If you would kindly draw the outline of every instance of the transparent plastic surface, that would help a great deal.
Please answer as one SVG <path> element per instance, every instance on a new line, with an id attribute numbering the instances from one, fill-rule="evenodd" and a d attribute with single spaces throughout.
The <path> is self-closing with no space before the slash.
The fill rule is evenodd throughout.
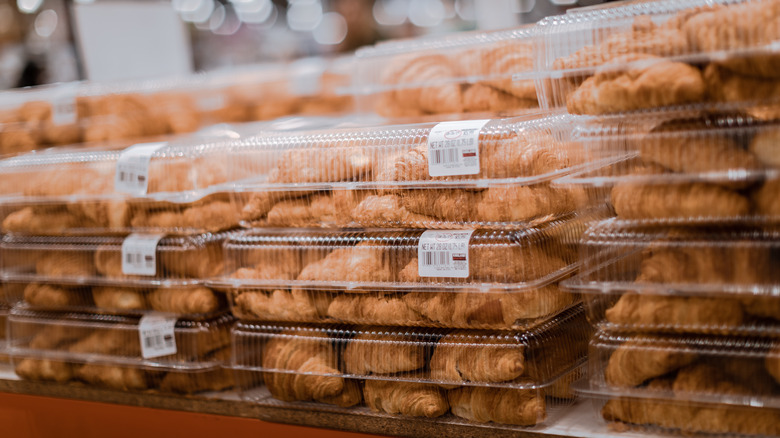
<path id="1" fill-rule="evenodd" d="M 440 417 L 450 412 L 455 416 L 482 423 L 490 421 L 531 427 L 548 419 L 548 409 L 573 401 L 573 393 L 569 386 L 584 359 L 589 328 L 581 308 L 564 313 L 556 320 L 531 332 L 445 331 L 373 327 L 256 325 L 241 323 L 233 330 L 233 367 L 243 398 L 263 404 L 286 402 L 314 402 L 346 408 L 360 406 L 363 401 L 374 412 L 419 417 Z M 368 413 L 365 408 L 355 413 Z"/>
<path id="2" fill-rule="evenodd" d="M 24 302 L 28 308 L 42 310 L 63 311 L 129 315 L 153 312 L 161 312 L 196 318 L 227 311 L 228 304 L 224 294 L 216 292 L 201 285 L 170 286 L 162 285 L 158 287 L 94 285 L 77 282 L 72 283 L 43 281 L 39 282 L 15 281 L 7 281 L 4 288 L 9 302 Z"/>
<path id="3" fill-rule="evenodd" d="M 148 153 L 147 163 L 128 156 L 129 151 L 140 151 L 135 146 L 122 151 L 108 150 L 68 150 L 27 154 L 0 161 L 0 179 L 3 183 L 3 195 L 0 199 L 0 215 L 4 232 L 54 235 L 73 234 L 122 233 L 147 230 L 176 233 L 215 232 L 237 226 L 239 206 L 233 205 L 226 188 L 217 186 L 248 175 L 235 168 L 228 170 L 227 140 L 190 137 L 183 140 L 145 145 Z"/>
<path id="4" fill-rule="evenodd" d="M 290 115 L 329 115 L 347 112 L 352 109 L 352 98 L 338 95 L 335 89 L 348 84 L 351 58 L 346 57 L 334 60 L 312 59 L 305 63 L 279 64 L 247 67 L 184 77 L 138 81 L 98 83 L 79 82 L 52 85 L 0 93 L 0 154 L 18 153 L 58 145 L 144 138 L 190 132 L 211 124 L 267 120 Z"/>
<path id="5" fill-rule="evenodd" d="M 3 304 L 0 304 L 0 363 L 3 364 L 10 363 L 10 358 L 7 354 L 7 342 L 6 335 L 8 314 L 10 310 L 10 308 Z"/>
<path id="6" fill-rule="evenodd" d="M 329 322 L 463 328 L 521 328 L 533 326 L 579 301 L 578 296 L 561 291 L 556 283 L 572 274 L 577 267 L 576 244 L 590 217 L 574 216 L 521 232 L 477 230 L 458 248 L 439 251 L 420 250 L 421 231 L 382 231 L 378 230 L 339 232 L 308 230 L 289 231 L 259 230 L 242 232 L 226 242 L 226 276 L 208 283 L 208 287 L 227 292 L 235 315 L 242 319 L 262 321 Z M 468 261 L 436 265 L 453 257 Z M 457 272 L 446 269 L 430 273 L 429 268 L 462 268 Z"/>
<path id="7" fill-rule="evenodd" d="M 563 283 L 564 290 L 583 294 L 591 321 L 615 328 L 675 332 L 708 332 L 727 333 L 744 332 L 780 334 L 780 296 L 778 292 L 780 273 L 776 268 L 777 258 L 780 253 L 780 227 L 765 225 L 755 225 L 698 227 L 681 227 L 635 226 L 610 218 L 593 226 L 583 235 L 581 249 L 581 268 L 579 274 Z"/>
<path id="8" fill-rule="evenodd" d="M 17 364 L 19 358 L 42 359 L 61 362 L 80 362 L 155 369 L 200 370 L 225 365 L 229 353 L 214 354 L 230 345 L 229 332 L 234 320 L 228 313 L 208 319 L 188 320 L 165 314 L 175 319 L 173 334 L 174 350 L 161 355 L 144 354 L 152 343 L 171 342 L 170 339 L 144 338 L 142 346 L 141 325 L 143 318 L 138 316 L 98 315 L 93 314 L 33 311 L 23 306 L 15 306 L 9 315 L 8 331 L 9 353 Z"/>
<path id="9" fill-rule="evenodd" d="M 705 113 L 690 111 L 666 112 L 640 118 L 623 118 L 583 119 L 571 137 L 601 159 L 599 165 L 585 171 L 563 177 L 560 183 L 596 187 L 611 186 L 610 200 L 620 218 L 638 222 L 692 223 L 737 221 L 745 219 L 777 220 L 780 214 L 778 191 L 780 187 L 780 141 L 780 124 L 777 114 L 762 118 L 750 114 L 749 108 L 742 106 L 736 111 Z M 777 110 L 780 106 L 762 106 L 762 111 Z"/>
<path id="10" fill-rule="evenodd" d="M 613 7 L 587 10 L 542 19 L 537 25 L 537 39 L 534 64 L 541 107 L 566 107 L 572 114 L 600 114 L 629 112 L 651 108 L 668 107 L 703 103 L 721 105 L 728 105 L 735 102 L 756 102 L 776 98 L 780 92 L 778 70 L 780 31 L 778 25 L 780 3 L 776 0 L 735 1 L 729 0 L 661 0 L 644 2 L 634 2 Z"/>
<path id="11" fill-rule="evenodd" d="M 353 86 L 361 111 L 374 112 L 387 117 L 409 117 L 433 114 L 482 112 L 497 113 L 538 107 L 536 91 L 532 80 L 512 81 L 512 74 L 533 71 L 533 50 L 532 25 L 515 29 L 489 32 L 456 33 L 440 36 L 385 42 L 356 51 L 356 71 L 353 78 Z"/>
<path id="12" fill-rule="evenodd" d="M 220 275 L 223 269 L 223 257 L 222 244 L 232 233 L 224 233 L 179 237 L 162 237 L 149 254 L 123 251 L 124 237 L 62 237 L 6 235 L 0 243 L 0 249 L 3 253 L 3 278 L 17 283 L 58 284 L 68 287 L 77 287 L 81 285 L 99 285 L 143 288 L 197 286 L 210 277 Z M 131 274 L 123 260 L 129 254 L 142 254 L 144 263 L 155 271 L 142 274 Z"/>
<path id="13" fill-rule="evenodd" d="M 597 405 L 606 420 L 640 426 L 674 430 L 688 434 L 697 432 L 713 434 L 759 435 L 776 436 L 780 431 L 780 367 L 780 339 L 772 337 L 707 336 L 703 335 L 671 336 L 625 332 L 599 331 L 592 341 L 589 355 L 590 387 L 585 392 L 601 400 Z"/>
<path id="14" fill-rule="evenodd" d="M 359 227 L 397 228 L 525 227 L 603 202 L 603 192 L 553 184 L 556 179 L 588 164 L 591 160 L 580 145 L 568 139 L 572 126 L 570 117 L 565 115 L 546 116 L 538 114 L 521 118 L 485 121 L 484 125 L 438 128 L 436 124 L 401 125 L 329 130 L 259 137 L 242 142 L 232 151 L 233 167 L 256 176 L 235 183 L 236 205 L 244 205 L 241 216 L 243 225 L 262 227 Z M 435 169 L 448 171 L 454 169 L 456 174 L 440 177 Z M 432 139 L 434 130 L 445 140 Z M 455 143 L 448 143 L 448 134 Z"/>

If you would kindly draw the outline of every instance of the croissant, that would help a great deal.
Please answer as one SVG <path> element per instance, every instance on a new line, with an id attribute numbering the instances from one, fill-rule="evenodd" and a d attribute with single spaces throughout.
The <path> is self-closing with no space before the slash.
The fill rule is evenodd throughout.
<path id="1" fill-rule="evenodd" d="M 749 150 L 764 164 L 776 168 L 780 168 L 780 129 L 767 129 L 757 132 L 750 143 Z"/>
<path id="2" fill-rule="evenodd" d="M 364 384 L 363 395 L 368 407 L 375 411 L 408 416 L 423 417 L 438 417 L 445 414 L 449 409 L 446 396 L 442 390 L 433 385 L 395 381 L 387 381 L 368 379 Z"/>
<path id="3" fill-rule="evenodd" d="M 372 195 L 365 198 L 360 204 L 355 207 L 351 213 L 351 217 L 357 222 L 364 226 L 389 227 L 397 226 L 400 227 L 406 227 L 423 228 L 427 224 L 436 223 L 437 219 L 433 217 L 410 212 L 409 210 L 402 206 L 401 198 L 397 195 L 388 195 L 380 196 Z"/>
<path id="4" fill-rule="evenodd" d="M 511 381 L 523 375 L 525 368 L 525 346 L 513 338 L 504 336 L 490 336 L 489 344 L 479 345 L 486 341 L 480 332 L 453 332 L 439 340 L 430 361 L 431 377 L 437 381 L 454 383 L 461 382 L 467 382 L 490 383 Z M 458 385 L 447 385 L 444 387 L 453 388 Z"/>
<path id="5" fill-rule="evenodd" d="M 532 136 L 520 132 L 508 138 L 490 139 L 480 140 L 480 165 L 481 169 L 479 177 L 484 178 L 502 178 L 527 177 L 547 174 L 565 168 L 569 164 L 560 156 L 562 151 L 568 152 L 565 148 L 571 148 L 575 146 L 569 144 L 555 148 L 550 146 L 558 144 L 554 137 L 541 134 Z"/>
<path id="6" fill-rule="evenodd" d="M 29 233 L 39 235 L 52 235 L 61 234 L 71 229 L 89 225 L 71 212 L 57 209 L 40 209 L 32 207 L 26 207 L 8 214 L 2 222 L 2 228 L 7 232 Z"/>
<path id="7" fill-rule="evenodd" d="M 756 214 L 776 218 L 780 215 L 780 201 L 778 200 L 780 195 L 780 179 L 772 179 L 765 182 L 758 190 L 753 193 L 752 198 L 756 208 Z"/>
<path id="8" fill-rule="evenodd" d="M 605 378 L 608 384 L 619 386 L 638 386 L 649 379 L 663 375 L 692 363 L 698 357 L 693 353 L 677 351 L 669 342 L 659 338 L 645 337 L 637 337 L 626 342 L 615 350 L 609 360 L 605 372 Z"/>
<path id="9" fill-rule="evenodd" d="M 147 297 L 148 290 L 131 288 L 106 286 L 102 287 L 96 286 L 92 288 L 92 296 L 97 307 L 105 309 L 130 310 L 143 310 L 149 308 Z"/>
<path id="10" fill-rule="evenodd" d="M 425 344 L 398 333 L 393 333 L 391 329 L 383 329 L 379 328 L 359 334 L 349 341 L 345 347 L 343 359 L 346 372 L 356 375 L 389 374 L 417 370 L 425 366 Z"/>
<path id="11" fill-rule="evenodd" d="M 54 277 L 89 277 L 95 275 L 95 265 L 92 260 L 91 253 L 80 251 L 44 251 L 38 258 L 36 262 L 36 273 L 41 276 Z"/>
<path id="12" fill-rule="evenodd" d="M 730 218 L 747 215 L 750 209 L 749 201 L 739 194 L 735 192 L 719 186 L 705 183 L 695 183 L 664 185 L 642 185 L 623 183 L 615 186 L 612 191 L 611 199 L 618 216 L 628 219 L 700 218 L 704 217 L 719 218 Z"/>
<path id="13" fill-rule="evenodd" d="M 434 217 L 442 220 L 455 221 L 470 221 L 475 219 L 477 215 L 476 210 L 477 193 L 465 190 L 444 190 L 411 190 L 403 192 L 400 201 L 401 207 L 414 214 Z"/>
<path id="14" fill-rule="evenodd" d="M 72 353 L 81 354 L 91 354 L 133 356 L 141 356 L 140 345 L 137 333 L 131 330 L 126 330 L 114 329 L 108 330 L 104 329 L 95 331 L 69 346 L 68 351 Z"/>
<path id="15" fill-rule="evenodd" d="M 335 297 L 330 303 L 327 309 L 327 316 L 340 321 L 359 324 L 364 323 L 398 325 L 415 325 L 426 320 L 405 303 L 401 296 L 378 293 L 371 294 L 342 294 Z"/>
<path id="16" fill-rule="evenodd" d="M 283 401 L 319 401 L 325 403 L 334 403 L 344 407 L 352 406 L 360 402 L 360 397 L 354 395 L 354 382 L 342 378 L 337 367 L 335 353 L 331 348 L 326 335 L 319 333 L 307 333 L 306 337 L 298 336 L 298 332 L 286 332 L 268 342 L 263 349 L 262 366 L 268 371 L 264 373 L 264 381 L 272 396 Z"/>
<path id="17" fill-rule="evenodd" d="M 73 228 L 86 228 L 93 224 L 95 228 L 105 228 L 115 230 L 120 230 L 128 227 L 132 213 L 130 206 L 125 200 L 119 200 L 99 201 L 91 200 L 89 201 L 82 201 L 68 204 L 67 209 L 72 213 L 78 217 L 85 218 L 84 223 Z"/>
<path id="18" fill-rule="evenodd" d="M 527 390 L 484 387 L 464 387 L 448 391 L 447 397 L 452 413 L 457 416 L 472 421 L 482 423 L 490 421 L 500 423 L 524 426 L 532 426 L 540 423 L 546 419 L 546 408 L 544 396 L 540 390 L 534 389 Z"/>
<path id="19" fill-rule="evenodd" d="M 704 326 L 716 328 L 733 327 L 739 326 L 743 322 L 744 314 L 738 300 L 717 297 L 713 298 L 694 297 L 661 296 L 627 293 L 622 295 L 616 304 L 605 312 L 606 320 L 615 324 L 637 326 L 658 326 L 682 328 L 689 327 L 700 327 Z"/>
<path id="20" fill-rule="evenodd" d="M 423 56 L 402 55 L 391 60 L 391 65 L 382 78 L 383 83 L 397 85 L 396 89 L 390 95 L 389 108 L 377 107 L 377 111 L 382 115 L 390 116 L 388 109 L 398 108 L 403 109 L 409 108 L 432 114 L 447 113 L 463 113 L 462 96 L 459 84 L 450 82 L 451 79 L 457 77 L 457 68 L 446 56 L 427 54 Z M 418 84 L 431 83 L 437 81 L 447 82 L 443 85 L 415 87 L 410 84 Z"/>
<path id="21" fill-rule="evenodd" d="M 25 288 L 23 293 L 24 301 L 33 306 L 53 308 L 63 308 L 88 304 L 88 300 L 85 300 L 80 290 L 69 289 L 50 284 L 34 283 L 29 283 Z"/>
<path id="22" fill-rule="evenodd" d="M 184 253 L 175 250 L 165 251 L 158 251 L 159 255 L 159 262 L 165 270 L 172 274 L 187 278 L 204 279 L 214 277 L 222 273 L 224 268 L 224 260 L 221 243 L 209 243 L 201 247 Z"/>
<path id="23" fill-rule="evenodd" d="M 76 372 L 76 377 L 90 384 L 113 389 L 125 391 L 136 391 L 145 390 L 151 388 L 153 379 L 161 374 L 135 368 L 121 366 L 101 365 L 88 363 L 80 367 Z"/>
<path id="24" fill-rule="evenodd" d="M 260 291 L 240 291 L 236 293 L 234 312 L 239 313 L 241 317 L 252 319 L 265 320 L 298 321 L 307 322 L 320 320 L 324 316 L 328 307 L 329 298 L 326 293 L 319 293 L 319 291 L 304 291 L 296 289 L 292 291 L 276 290 L 270 292 Z"/>
<path id="25" fill-rule="evenodd" d="M 777 99 L 780 95 L 780 86 L 776 78 L 766 78 L 738 74 L 715 63 L 711 63 L 704 69 L 703 76 L 710 99 L 717 102 L 737 102 L 768 101 Z"/>
<path id="26" fill-rule="evenodd" d="M 131 226 L 135 228 L 180 229 L 194 229 L 209 232 L 216 232 L 232 228 L 237 225 L 237 207 L 232 203 L 221 201 L 216 201 L 198 205 L 185 208 L 179 212 L 166 210 L 156 211 L 148 211 L 142 210 L 132 216 Z"/>
<path id="27" fill-rule="evenodd" d="M 758 248 L 749 244 L 745 245 L 736 244 L 733 248 L 705 247 L 676 247 L 653 249 L 648 257 L 643 260 L 640 267 L 640 272 L 636 282 L 665 283 L 700 283 L 723 284 L 741 284 L 745 285 L 765 283 L 769 279 L 772 268 L 769 252 L 764 248 Z"/>
<path id="28" fill-rule="evenodd" d="M 190 287 L 159 288 L 152 291 L 148 297 L 151 308 L 157 311 L 181 314 L 205 314 L 217 311 L 220 307 L 220 301 L 216 294 L 210 289 L 200 286 Z"/>
<path id="29" fill-rule="evenodd" d="M 221 367 L 215 367 L 215 368 L 202 371 L 169 372 L 163 377 L 159 384 L 159 389 L 162 391 L 187 394 L 209 391 L 219 391 L 235 386 L 232 370 Z M 203 359 L 206 360 L 214 360 L 229 361 L 231 352 L 230 348 L 223 348 Z"/>
<path id="30" fill-rule="evenodd" d="M 267 226 L 293 227 L 345 226 L 349 225 L 349 217 L 352 211 L 361 201 L 365 195 L 365 191 L 351 190 L 337 190 L 327 194 L 318 194 L 311 197 L 282 201 L 274 205 L 267 215 Z"/>
<path id="31" fill-rule="evenodd" d="M 312 281 L 342 281 L 371 282 L 390 281 L 394 279 L 393 269 L 396 262 L 380 247 L 370 242 L 362 242 L 352 247 L 335 249 L 322 259 L 308 264 L 300 273 L 297 280 Z"/>
<path id="32" fill-rule="evenodd" d="M 324 142 L 308 148 L 291 149 L 284 152 L 277 160 L 276 166 L 269 176 L 269 183 L 321 183 L 359 180 L 374 168 L 374 156 L 370 153 L 370 149 L 359 146 L 335 146 Z"/>
<path id="33" fill-rule="evenodd" d="M 131 278 L 131 276 L 124 274 L 122 267 L 122 255 L 118 248 L 109 246 L 105 246 L 97 249 L 94 253 L 94 265 L 98 273 L 106 277 L 115 278 Z"/>
<path id="34" fill-rule="evenodd" d="M 23 358 L 15 367 L 15 373 L 23 379 L 31 380 L 52 381 L 62 383 L 69 381 L 74 377 L 74 365 L 70 363 L 46 359 Z"/>
<path id="35" fill-rule="evenodd" d="M 462 94 L 462 103 L 464 112 L 500 112 L 518 109 L 523 109 L 538 108 L 538 103 L 535 98 L 531 99 L 520 98 L 514 95 L 488 85 L 482 84 L 474 84 L 467 87 Z"/>
<path id="36" fill-rule="evenodd" d="M 481 57 L 483 73 L 489 77 L 499 79 L 493 79 L 485 82 L 491 86 L 522 99 L 536 101 L 537 97 L 536 89 L 532 80 L 512 80 L 513 74 L 533 71 L 533 46 L 527 42 L 517 40 L 515 41 L 504 41 L 497 43 L 491 48 L 482 52 Z"/>

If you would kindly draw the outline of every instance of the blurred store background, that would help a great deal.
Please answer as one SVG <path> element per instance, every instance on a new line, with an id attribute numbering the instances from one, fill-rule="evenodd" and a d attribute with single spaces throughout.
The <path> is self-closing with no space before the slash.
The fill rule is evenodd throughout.
<path id="1" fill-rule="evenodd" d="M 499 29 L 534 22 L 547 15 L 558 14 L 570 8 L 592 6 L 603 2 L 599 0 L 175 0 L 162 2 L 153 0 L 0 0 L 0 88 L 10 88 L 81 79 L 105 79 L 105 69 L 118 71 L 126 76 L 154 76 L 169 72 L 142 65 L 132 58 L 130 47 L 142 40 L 142 59 L 155 64 L 176 63 L 191 71 L 206 71 L 239 65 L 290 60 L 302 57 L 350 52 L 362 46 L 389 39 L 476 29 Z M 165 62 L 145 56 L 156 50 Z M 121 65 L 125 60 L 138 67 L 134 69 Z M 171 60 L 170 52 L 179 55 L 176 60 Z M 181 35 L 181 43 L 176 42 L 175 35 Z"/>

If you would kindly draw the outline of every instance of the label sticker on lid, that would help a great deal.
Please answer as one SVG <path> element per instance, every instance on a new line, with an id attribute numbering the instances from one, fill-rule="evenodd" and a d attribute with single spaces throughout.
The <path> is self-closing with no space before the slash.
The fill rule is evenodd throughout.
<path id="1" fill-rule="evenodd" d="M 139 332 L 142 356 L 145 359 L 154 358 L 176 354 L 177 350 L 175 338 L 175 326 L 177 319 L 169 315 L 152 313 L 143 316 L 139 323 Z"/>
<path id="2" fill-rule="evenodd" d="M 164 236 L 164 234 L 145 234 L 136 233 L 128 235 L 123 242 L 121 251 L 122 261 L 122 272 L 126 275 L 133 275 L 152 276 L 156 275 L 156 249 L 159 242 Z"/>
<path id="3" fill-rule="evenodd" d="M 438 176 L 471 175 L 480 173 L 479 148 L 479 132 L 491 120 L 480 120 L 445 122 L 440 123 L 433 127 L 428 136 L 428 161 L 429 175 L 433 177 Z"/>
<path id="4" fill-rule="evenodd" d="M 52 106 L 51 113 L 52 123 L 55 125 L 62 125 L 73 124 L 77 122 L 77 112 L 76 97 L 78 93 L 79 83 L 67 83 L 59 86 L 51 92 L 53 96 L 50 101 Z"/>
<path id="5" fill-rule="evenodd" d="M 421 235 L 418 245 L 418 272 L 420 277 L 436 277 L 469 278 L 469 241 L 474 230 L 428 230 Z"/>
<path id="6" fill-rule="evenodd" d="M 167 142 L 156 142 L 139 144 L 129 147 L 122 152 L 116 163 L 115 186 L 115 191 L 129 194 L 135 196 L 142 196 L 146 195 L 148 190 L 149 168 L 152 155 L 158 150 L 167 145 Z"/>

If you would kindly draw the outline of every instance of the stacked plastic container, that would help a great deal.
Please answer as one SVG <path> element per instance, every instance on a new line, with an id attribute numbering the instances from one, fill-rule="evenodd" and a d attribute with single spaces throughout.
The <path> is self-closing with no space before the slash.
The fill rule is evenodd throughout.
<path id="1" fill-rule="evenodd" d="M 617 217 L 597 223 L 582 237 L 580 274 L 564 282 L 564 290 L 583 294 L 589 318 L 599 329 L 590 345 L 589 383 L 580 389 L 593 398 L 597 411 L 614 430 L 639 429 L 677 434 L 715 434 L 777 436 L 780 432 L 780 386 L 777 373 L 780 309 L 777 272 L 778 150 L 780 76 L 777 72 L 780 2 L 775 1 L 637 2 L 614 7 L 573 12 L 539 22 L 541 45 L 536 53 L 537 81 L 543 106 L 566 106 L 571 113 L 593 116 L 581 120 L 572 137 L 603 160 L 603 166 L 566 177 L 566 182 L 586 187 L 607 187 Z"/>
<path id="2" fill-rule="evenodd" d="M 378 416 L 393 415 L 452 423 L 476 423 L 505 428 L 547 425 L 575 400 L 570 384 L 583 374 L 590 329 L 579 296 L 561 291 L 558 284 L 577 270 L 577 243 L 590 222 L 607 217 L 604 190 L 562 186 L 557 180 L 589 166 L 595 158 L 570 138 L 574 125 L 571 116 L 547 111 L 502 119 L 502 110 L 526 109 L 536 104 L 533 82 L 512 83 L 512 72 L 529 71 L 532 40 L 527 28 L 514 31 L 430 40 L 385 43 L 359 53 L 356 79 L 359 101 L 389 115 L 411 118 L 418 122 L 268 135 L 237 142 L 231 152 L 232 168 L 248 171 L 251 177 L 235 182 L 232 196 L 246 230 L 229 238 L 225 245 L 225 276 L 208 284 L 227 294 L 234 315 L 240 320 L 233 331 L 233 365 L 243 398 L 262 405 Z M 461 93 L 487 93 L 479 118 L 459 103 L 446 107 L 427 98 L 460 99 Z M 411 74 L 376 88 L 377 69 L 394 63 Z M 490 96 L 515 102 L 518 106 L 492 107 Z M 461 70 L 432 74 L 457 62 Z M 528 99 L 511 94 L 522 88 L 531 90 Z"/>
<path id="3" fill-rule="evenodd" d="M 0 201 L 3 217 L 0 250 L 4 298 L 14 305 L 7 317 L 7 349 L 18 377 L 36 381 L 75 382 L 112 389 L 177 393 L 208 393 L 234 387 L 234 378 L 228 366 L 230 351 L 229 331 L 233 323 L 225 296 L 205 286 L 206 280 L 221 273 L 224 261 L 222 245 L 237 224 L 237 212 L 225 190 L 211 187 L 229 181 L 225 160 L 216 159 L 227 151 L 225 136 L 190 136 L 167 142 L 136 145 L 120 151 L 97 149 L 58 149 L 21 155 L 0 161 L 0 177 L 5 183 Z"/>
<path id="4" fill-rule="evenodd" d="M 318 59 L 283 65 L 253 66 L 227 72 L 218 71 L 195 76 L 133 82 L 101 83 L 77 82 L 30 88 L 0 93 L 0 156 L 41 149 L 55 145 L 86 144 L 119 149 L 141 142 L 158 141 L 160 136 L 188 133 L 216 123 L 233 123 L 275 119 L 282 116 L 303 115 L 335 115 L 352 111 L 352 98 L 338 94 L 336 90 L 349 84 L 351 57 L 330 60 Z"/>

